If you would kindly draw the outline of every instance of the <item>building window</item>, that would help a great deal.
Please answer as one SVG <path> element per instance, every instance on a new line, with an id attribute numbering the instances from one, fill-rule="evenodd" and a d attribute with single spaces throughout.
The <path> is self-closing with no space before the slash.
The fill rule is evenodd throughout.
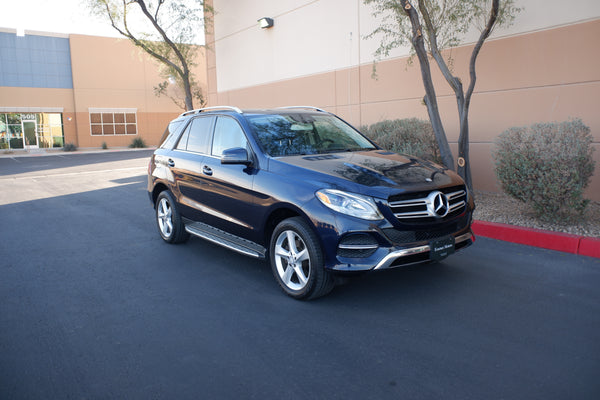
<path id="1" fill-rule="evenodd" d="M 62 118 L 62 113 L 52 113 L 30 112 L 25 113 L 15 112 L 10 113 L 0 113 L 0 149 L 60 148 L 64 146 L 64 136 Z"/>
<path id="2" fill-rule="evenodd" d="M 137 109 L 112 109 L 90 108 L 89 110 L 91 135 L 96 136 L 104 136 L 108 135 L 112 136 L 117 135 L 137 135 Z"/>

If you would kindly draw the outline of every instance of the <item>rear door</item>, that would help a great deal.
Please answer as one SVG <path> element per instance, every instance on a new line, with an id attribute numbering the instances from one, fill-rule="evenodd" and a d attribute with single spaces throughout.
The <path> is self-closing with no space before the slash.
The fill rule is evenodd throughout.
<path id="1" fill-rule="evenodd" d="M 197 116 L 187 126 L 179 141 L 171 153 L 172 157 L 168 161 L 175 180 L 176 196 L 183 216 L 194 220 L 207 222 L 202 201 L 204 190 L 204 183 L 202 169 L 204 159 L 210 152 L 210 147 L 215 120 L 215 116 Z"/>

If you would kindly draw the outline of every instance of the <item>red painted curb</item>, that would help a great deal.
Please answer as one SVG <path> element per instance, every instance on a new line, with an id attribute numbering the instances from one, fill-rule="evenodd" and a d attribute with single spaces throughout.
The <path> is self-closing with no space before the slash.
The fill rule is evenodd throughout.
<path id="1" fill-rule="evenodd" d="M 600 239 L 587 237 L 582 237 L 579 244 L 579 254 L 592 257 L 600 258 Z"/>
<path id="2" fill-rule="evenodd" d="M 522 227 L 505 224 L 482 221 L 474 221 L 472 225 L 473 234 L 481 236 L 521 244 L 576 254 L 600 258 L 600 239 L 585 237 L 569 234 Z"/>

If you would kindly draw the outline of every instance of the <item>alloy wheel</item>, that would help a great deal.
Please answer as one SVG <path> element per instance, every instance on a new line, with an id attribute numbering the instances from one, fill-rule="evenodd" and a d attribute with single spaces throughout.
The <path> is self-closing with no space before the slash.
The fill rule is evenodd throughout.
<path id="1" fill-rule="evenodd" d="M 165 238 L 169 238 L 173 232 L 172 209 L 170 203 L 166 198 L 162 198 L 159 202 L 157 208 L 157 217 L 159 228 L 162 234 Z"/>
<path id="2" fill-rule="evenodd" d="M 284 284 L 291 290 L 298 291 L 304 289 L 308 282 L 311 270 L 311 262 L 308 250 L 304 241 L 295 231 L 289 230 L 284 230 L 277 238 L 275 245 L 275 261 L 278 274 Z"/>

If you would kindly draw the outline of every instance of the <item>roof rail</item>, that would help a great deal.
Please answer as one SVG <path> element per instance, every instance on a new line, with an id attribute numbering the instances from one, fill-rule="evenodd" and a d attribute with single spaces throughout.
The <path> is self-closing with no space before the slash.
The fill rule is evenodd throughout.
<path id="1" fill-rule="evenodd" d="M 312 106 L 287 106 L 285 107 L 279 107 L 276 109 L 310 109 L 315 110 L 321 112 L 328 113 L 328 112 L 320 108 L 319 108 Z"/>
<path id="2" fill-rule="evenodd" d="M 230 110 L 234 111 L 240 114 L 243 114 L 242 110 L 237 107 L 229 106 L 215 106 L 211 107 L 208 107 L 197 109 L 187 111 L 181 114 L 179 117 L 182 117 L 188 115 L 200 113 L 204 111 L 221 109 Z"/>

